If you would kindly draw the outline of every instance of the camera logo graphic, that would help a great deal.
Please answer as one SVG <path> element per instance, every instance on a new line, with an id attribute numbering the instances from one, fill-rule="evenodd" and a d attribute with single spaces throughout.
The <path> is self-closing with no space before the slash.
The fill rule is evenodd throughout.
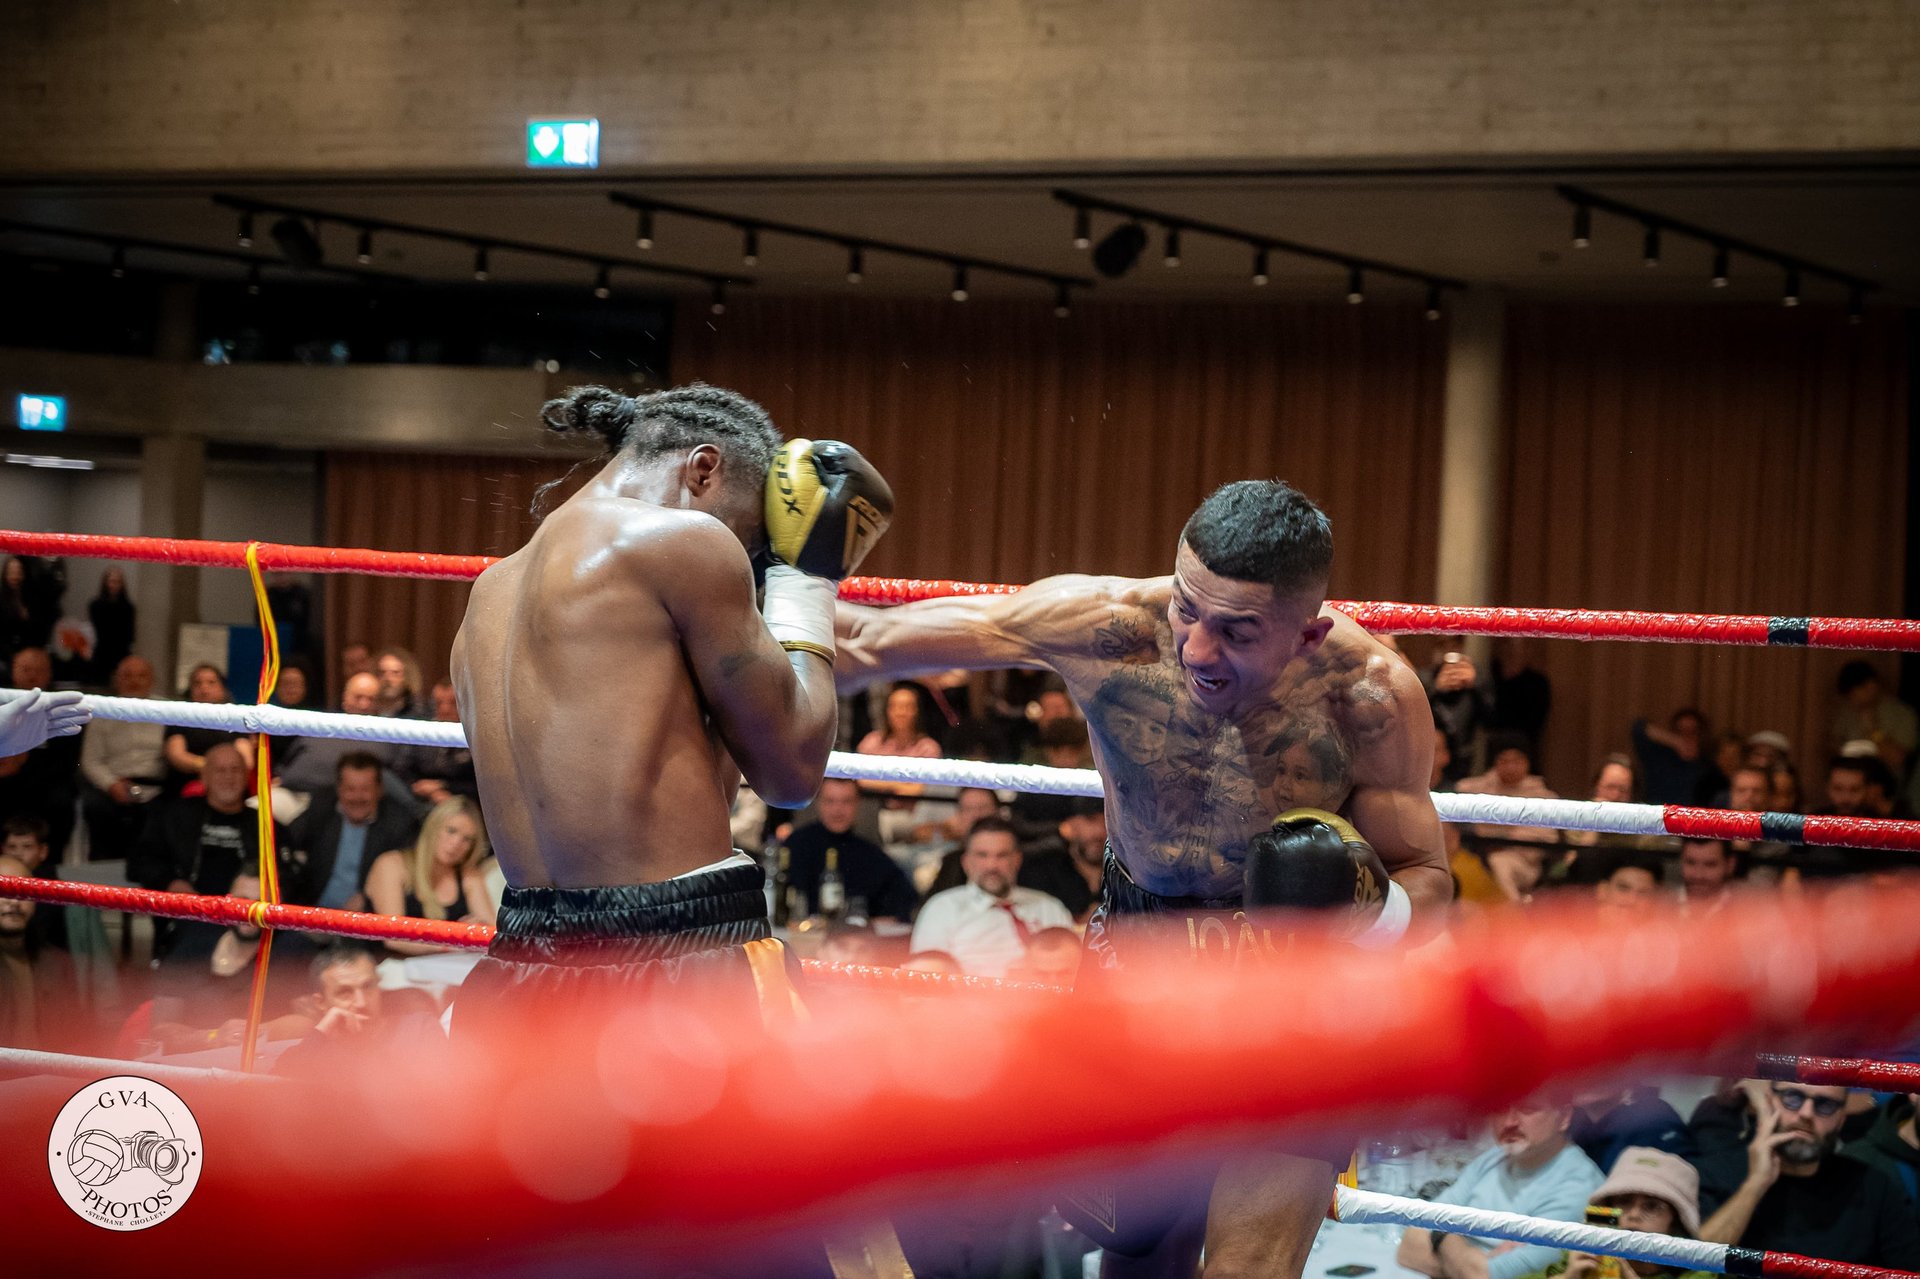
<path id="1" fill-rule="evenodd" d="M 104 1228 L 131 1232 L 157 1225 L 182 1207 L 197 1183 L 202 1157 L 201 1138 L 196 1118 L 179 1096 L 161 1084 L 135 1075 L 98 1080 L 82 1089 L 67 1102 L 54 1122 L 49 1144 L 49 1168 L 56 1190 L 77 1215 Z"/>

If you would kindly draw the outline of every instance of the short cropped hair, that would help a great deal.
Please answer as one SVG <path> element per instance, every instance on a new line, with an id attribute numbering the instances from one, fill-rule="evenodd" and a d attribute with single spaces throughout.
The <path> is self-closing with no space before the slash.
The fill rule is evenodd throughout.
<path id="1" fill-rule="evenodd" d="M 377 964 L 379 960 L 372 949 L 364 943 L 342 938 L 327 942 L 316 954 L 311 962 L 309 970 L 312 983 L 316 990 L 321 988 L 324 974 L 335 967 L 356 962 L 363 958 Z"/>
<path id="2" fill-rule="evenodd" d="M 1286 483 L 1276 480 L 1247 480 L 1226 484 L 1215 490 L 1192 515 L 1182 530 L 1181 539 L 1209 571 L 1227 578 L 1268 585 L 1280 596 L 1324 591 L 1332 566 L 1333 540 L 1329 519 L 1313 502 Z"/>
<path id="3" fill-rule="evenodd" d="M 602 386 L 578 387 L 544 405 L 541 416 L 548 429 L 562 435 L 598 435 L 611 453 L 625 450 L 642 459 L 710 444 L 718 446 L 734 478 L 760 484 L 784 438 L 761 405 L 735 392 L 695 381 L 678 388 L 631 397 Z"/>
<path id="4" fill-rule="evenodd" d="M 1016 827 L 1007 819 L 996 816 L 988 816 L 976 820 L 968 830 L 963 841 L 963 851 L 970 849 L 974 838 L 982 834 L 1005 833 L 1014 839 L 1017 847 L 1018 835 Z"/>
<path id="5" fill-rule="evenodd" d="M 382 778 L 384 770 L 379 758 L 369 752 L 363 751 L 352 751 L 340 757 L 336 765 L 336 780 L 348 770 L 372 771 L 376 779 Z"/>

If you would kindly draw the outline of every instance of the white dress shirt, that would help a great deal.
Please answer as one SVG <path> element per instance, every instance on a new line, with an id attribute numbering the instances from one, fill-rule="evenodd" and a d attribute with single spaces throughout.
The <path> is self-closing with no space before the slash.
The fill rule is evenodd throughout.
<path id="1" fill-rule="evenodd" d="M 1006 900 L 994 897 L 970 883 L 935 894 L 924 904 L 913 929 L 910 951 L 939 950 L 953 955 L 966 974 L 999 978 L 1026 950 L 1013 920 L 1016 915 L 1031 933 L 1050 927 L 1073 927 L 1073 917 L 1057 898 L 1037 890 L 1016 886 Z M 1009 912 L 1001 902 L 1011 902 Z"/>

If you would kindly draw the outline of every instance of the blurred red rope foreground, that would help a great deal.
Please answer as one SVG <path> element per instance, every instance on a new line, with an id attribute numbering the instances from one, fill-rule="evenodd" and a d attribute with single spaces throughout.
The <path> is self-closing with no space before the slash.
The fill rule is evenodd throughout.
<path id="1" fill-rule="evenodd" d="M 1379 602 L 1330 601 L 1369 630 L 1399 634 L 1471 634 L 1599 640 L 1760 645 L 1889 651 L 1920 651 L 1920 621 L 1898 619 L 1784 617 L 1502 607 L 1465 607 Z M 107 558 L 244 569 L 247 543 L 0 530 L 0 553 Z M 261 543 L 258 562 L 265 571 L 365 574 L 440 579 L 472 579 L 494 561 L 493 557 L 448 555 Z M 937 597 L 1010 593 L 1021 588 L 1013 585 L 889 578 L 849 578 L 841 584 L 841 597 L 853 603 L 896 604 Z"/>
<path id="2" fill-rule="evenodd" d="M 457 999 L 450 1043 L 435 1032 L 328 1059 L 321 1082 L 284 1090 L 179 1085 L 202 1127 L 204 1160 L 194 1200 L 161 1228 L 128 1237 L 101 1231 L 64 1209 L 42 1164 L 53 1116 L 75 1089 L 72 1079 L 11 1081 L 0 1115 L 0 1195 L 32 1228 L 9 1238 L 8 1263 L 22 1273 L 151 1271 L 221 1256 L 272 1256 L 276 1273 L 629 1273 L 679 1258 L 742 1255 L 789 1228 L 978 1193 L 1050 1186 L 1060 1177 L 1259 1141 L 1335 1138 L 1481 1115 L 1554 1079 L 1562 1088 L 1625 1066 L 1652 1073 L 1769 1049 L 1887 1042 L 1913 1023 L 1920 987 L 1920 893 L 1879 885 L 1798 903 L 1736 902 L 1721 916 L 1685 924 L 1666 914 L 1632 926 L 1552 909 L 1466 928 L 1430 953 L 1372 954 L 1306 939 L 1214 968 L 1143 961 L 1068 1000 L 821 1000 L 814 1018 L 766 1031 L 755 1007 L 668 983 L 655 998 L 570 1011 L 550 1000 L 510 1037 L 463 1040 Z"/>

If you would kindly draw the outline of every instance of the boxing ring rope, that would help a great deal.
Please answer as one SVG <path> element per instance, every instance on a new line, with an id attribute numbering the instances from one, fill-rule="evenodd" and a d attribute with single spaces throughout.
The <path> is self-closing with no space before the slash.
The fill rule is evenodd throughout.
<path id="1" fill-rule="evenodd" d="M 1696 643 L 1906 652 L 1920 652 L 1920 621 L 1909 619 L 1782 617 L 1574 609 L 1449 606 L 1387 602 L 1328 601 L 1369 630 L 1397 634 L 1483 635 L 1609 641 Z M 245 568 L 247 543 L 0 530 L 0 553 L 107 558 L 207 567 Z M 279 572 L 347 573 L 449 580 L 470 580 L 495 561 L 493 557 L 257 543 L 260 569 Z M 1020 586 L 951 581 L 855 577 L 841 583 L 841 598 L 853 603 L 895 604 L 940 597 L 1012 593 Z"/>
<path id="2" fill-rule="evenodd" d="M 1760 1054 L 1755 1061 L 1754 1078 L 1818 1085 L 1833 1085 L 1885 1092 L 1920 1093 L 1920 1063 L 1909 1061 L 1878 1061 L 1854 1058 Z"/>
<path id="3" fill-rule="evenodd" d="M 1469 1236 L 1551 1246 L 1696 1271 L 1730 1274 L 1751 1279 L 1870 1279 L 1911 1274 L 1903 1271 L 1611 1227 L 1542 1219 L 1523 1215 L 1387 1195 L 1338 1185 L 1329 1218 L 1340 1222 L 1407 1226 Z"/>
<path id="4" fill-rule="evenodd" d="M 1621 834 L 1746 840 L 1901 851 L 1920 851 L 1920 821 L 1911 820 L 1770 813 L 1567 799 L 1537 799 L 1492 795 L 1436 793 L 1431 797 L 1443 821 L 1547 827 Z M 461 724 L 292 709 L 269 705 L 198 703 L 88 695 L 81 700 L 98 718 L 222 729 L 241 732 L 340 738 L 418 745 L 465 747 Z M 921 783 L 1099 798 L 1104 793 L 1096 770 L 942 759 L 930 760 L 833 752 L 828 759 L 828 777 Z M 26 695 L 22 691 L 0 689 L 0 700 Z"/>

